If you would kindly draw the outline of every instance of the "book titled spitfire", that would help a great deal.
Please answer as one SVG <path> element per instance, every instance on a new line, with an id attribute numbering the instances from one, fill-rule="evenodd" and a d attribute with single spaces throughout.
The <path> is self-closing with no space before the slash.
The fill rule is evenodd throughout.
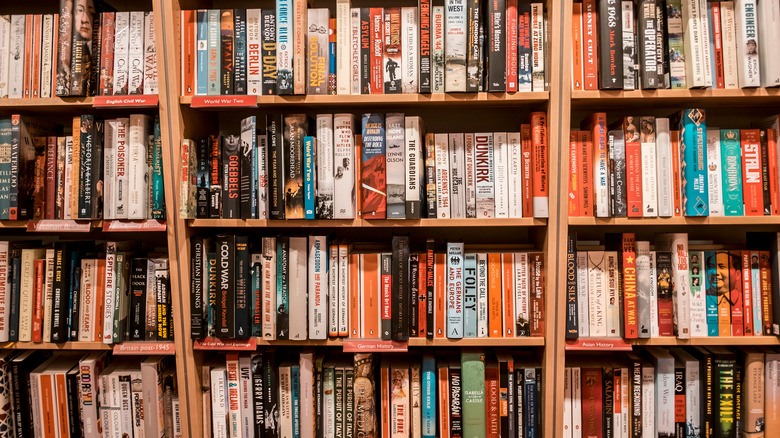
<path id="1" fill-rule="evenodd" d="M 363 140 L 361 177 L 362 185 L 362 205 L 363 217 L 367 219 L 385 219 L 387 210 L 386 179 L 386 153 L 384 115 L 371 113 L 362 115 L 362 142 Z"/>
<path id="2" fill-rule="evenodd" d="M 683 161 L 682 182 L 681 180 L 684 207 L 682 212 L 687 216 L 708 216 L 708 202 L 706 142 L 706 115 L 703 109 L 692 108 L 683 110 L 679 113 L 680 147 L 680 156 Z"/>

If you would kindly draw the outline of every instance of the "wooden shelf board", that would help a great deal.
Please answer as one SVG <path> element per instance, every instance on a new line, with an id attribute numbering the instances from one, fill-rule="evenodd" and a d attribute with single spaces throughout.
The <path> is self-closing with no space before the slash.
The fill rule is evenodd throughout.
<path id="1" fill-rule="evenodd" d="M 409 340 L 409 346 L 420 347 L 493 347 L 514 346 L 519 347 L 542 346 L 546 345 L 544 337 L 518 337 L 516 338 L 478 338 L 448 339 L 436 338 L 431 340 L 423 338 L 413 338 Z"/>
<path id="2" fill-rule="evenodd" d="M 343 339 L 338 338 L 334 339 L 320 340 L 307 340 L 303 341 L 287 340 L 278 340 L 268 341 L 258 338 L 257 343 L 258 346 L 298 346 L 302 347 L 313 346 L 332 346 L 339 347 L 343 346 Z"/>
<path id="3" fill-rule="evenodd" d="M 773 336 L 730 336 L 726 337 L 697 337 L 689 339 L 680 339 L 673 337 L 662 337 L 646 339 L 634 339 L 629 342 L 635 345 L 654 346 L 712 346 L 716 345 L 725 346 L 773 346 L 780 345 L 780 338 Z"/>
<path id="4" fill-rule="evenodd" d="M 108 351 L 113 349 L 113 345 L 106 344 L 101 342 L 90 342 L 80 341 L 78 342 L 50 343 L 16 342 L 13 342 L 0 344 L 0 349 L 16 349 L 20 350 L 27 349 L 56 350 L 104 350 Z"/>
<path id="5" fill-rule="evenodd" d="M 385 228 L 390 227 L 488 227 L 486 226 L 516 227 L 543 226 L 547 224 L 546 219 L 528 218 L 504 219 L 472 219 L 428 219 L 376 220 L 362 219 L 362 227 L 381 227 Z"/>
<path id="6" fill-rule="evenodd" d="M 780 102 L 780 89 L 772 88 L 756 88 L 754 89 L 670 89 L 648 90 L 576 90 L 572 91 L 572 107 L 586 107 L 596 105 L 615 105 L 644 104 L 642 105 L 661 103 L 678 104 L 700 102 L 706 105 L 718 106 L 735 104 L 739 105 L 754 104 L 772 104 Z"/>
<path id="7" fill-rule="evenodd" d="M 412 94 L 378 95 L 310 95 L 276 96 L 258 96 L 258 107 L 271 106 L 351 106 L 359 105 L 368 106 L 409 105 L 498 105 L 503 106 L 521 103 L 541 103 L 549 100 L 549 92 L 499 93 L 489 93 L 485 92 L 475 93 Z M 190 105 L 192 101 L 192 96 L 180 96 L 180 103 L 184 105 Z M 220 109 L 218 105 L 213 109 Z"/>
<path id="8" fill-rule="evenodd" d="M 352 227 L 379 228 L 404 227 L 484 227 L 488 226 L 517 227 L 543 226 L 547 224 L 547 219 L 525 218 L 517 219 L 421 219 L 397 220 L 369 220 L 365 219 L 343 220 L 274 220 L 252 219 L 193 219 L 189 221 L 189 226 L 208 228 L 215 227 L 252 228 L 257 227 L 280 228 L 329 228 Z"/>
<path id="9" fill-rule="evenodd" d="M 780 216 L 740 216 L 718 217 L 711 216 L 709 217 L 682 217 L 660 218 L 607 218 L 585 217 L 569 217 L 568 220 L 569 225 L 584 226 L 627 225 L 649 226 L 670 225 L 780 225 Z"/>
<path id="10" fill-rule="evenodd" d="M 0 109 L 8 108 L 13 109 L 17 108 L 21 111 L 27 108 L 46 108 L 69 107 L 91 107 L 94 102 L 94 97 L 79 97 L 67 98 L 54 97 L 50 98 L 8 98 L 0 99 Z"/>

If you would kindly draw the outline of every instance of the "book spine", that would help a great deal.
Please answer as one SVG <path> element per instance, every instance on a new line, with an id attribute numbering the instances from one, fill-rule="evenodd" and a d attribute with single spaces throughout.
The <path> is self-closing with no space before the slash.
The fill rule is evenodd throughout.
<path id="1" fill-rule="evenodd" d="M 145 12 L 144 31 L 144 49 L 143 56 L 144 60 L 143 79 L 143 94 L 148 95 L 154 95 L 158 94 L 158 72 L 156 46 L 154 15 L 151 11 Z"/>
<path id="2" fill-rule="evenodd" d="M 761 47 L 759 44 L 759 24 L 757 21 L 757 2 L 754 0 L 736 0 L 734 3 L 734 9 L 736 29 L 736 38 L 738 74 L 739 84 L 739 88 L 761 87 L 760 55 Z"/>
<path id="3" fill-rule="evenodd" d="M 670 123 L 668 118 L 655 118 L 656 144 L 656 150 L 658 177 L 657 181 L 658 189 L 657 197 L 658 201 L 658 217 L 670 217 L 674 215 L 673 186 L 674 178 L 672 174 L 674 167 L 678 165 L 672 153 L 672 149 L 669 125 Z"/>
<path id="4" fill-rule="evenodd" d="M 494 217 L 499 218 L 507 218 L 509 214 L 508 186 L 507 182 L 508 176 L 508 170 L 507 166 L 508 156 L 507 134 L 504 132 L 493 132 L 494 143 L 493 160 L 494 166 L 494 176 L 495 180 L 494 189 Z M 453 195 L 457 195 L 455 183 L 457 175 L 459 181 L 462 181 L 462 171 L 458 175 L 454 160 L 451 160 L 452 176 L 451 178 Z M 457 199 L 453 196 L 452 218 L 463 217 L 462 208 L 457 202 Z M 455 206 L 460 207 L 459 216 L 454 213 Z M 463 145 L 461 140 L 460 144 L 461 152 Z M 462 163 L 462 157 L 459 161 Z M 460 191 L 462 194 L 462 187 Z"/>
<path id="5" fill-rule="evenodd" d="M 419 51 L 417 52 L 418 58 L 417 62 L 419 66 L 419 86 L 417 90 L 420 94 L 427 94 L 431 93 L 431 44 L 432 40 L 431 11 L 431 0 L 418 0 L 419 22 Z"/>
<path id="6" fill-rule="evenodd" d="M 601 0 L 599 3 L 598 13 L 600 18 L 599 41 L 598 47 L 600 51 L 598 56 L 600 77 L 599 85 L 601 89 L 621 89 L 623 84 L 619 79 L 623 72 L 623 58 L 622 53 L 623 43 L 622 38 L 623 34 L 621 21 L 622 19 L 622 5 L 616 0 Z"/>
<path id="7" fill-rule="evenodd" d="M 446 19 L 444 6 L 437 4 L 434 2 L 431 9 L 432 22 L 431 45 L 431 59 L 432 93 L 445 93 L 445 23 Z"/>
<path id="8" fill-rule="evenodd" d="M 740 131 L 742 159 L 742 177 L 743 197 L 745 208 L 745 215 L 764 215 L 762 178 L 761 174 L 762 162 L 760 138 L 760 131 L 755 129 L 746 129 Z"/>
<path id="9" fill-rule="evenodd" d="M 434 134 L 430 133 L 425 135 L 425 183 L 424 195 L 426 202 L 426 218 L 437 218 L 436 170 L 435 139 Z"/>
<path id="10" fill-rule="evenodd" d="M 233 60 L 233 93 L 240 95 L 247 94 L 247 15 L 245 9 L 234 9 L 233 14 L 234 47 Z"/>
<path id="11" fill-rule="evenodd" d="M 335 177 L 334 214 L 334 219 L 352 219 L 356 217 L 355 193 L 356 187 L 355 181 L 356 175 L 354 168 L 355 158 L 354 117 L 349 114 L 334 114 L 334 172 Z"/>
<path id="12" fill-rule="evenodd" d="M 326 252 L 327 244 L 325 236 L 309 236 L 308 271 L 309 306 L 308 337 L 313 340 L 322 339 L 327 339 L 329 330 L 328 327 L 329 318 L 328 311 L 328 301 L 336 298 L 335 296 L 329 297 L 328 277 L 330 268 Z"/>
<path id="13" fill-rule="evenodd" d="M 761 151 L 761 176 L 763 195 L 763 214 L 766 216 L 772 214 L 772 207 L 771 203 L 772 195 L 770 187 L 771 186 L 770 177 L 769 145 L 768 134 L 767 130 L 763 129 L 759 131 L 759 135 Z"/>
<path id="14" fill-rule="evenodd" d="M 466 82 L 466 71 L 459 66 L 466 65 L 466 57 L 468 22 L 467 11 L 467 7 L 464 0 L 446 0 L 445 29 L 444 47 L 445 57 L 445 91 L 450 92 L 467 91 Z"/>
<path id="15" fill-rule="evenodd" d="M 424 174 L 422 153 L 423 149 L 422 140 L 422 119 L 418 117 L 406 117 L 404 121 L 404 130 L 405 174 L 406 175 L 404 188 L 405 198 L 404 213 L 406 218 L 413 219 L 418 219 L 422 217 L 422 199 L 421 201 L 423 173 Z"/>
<path id="16" fill-rule="evenodd" d="M 495 193 L 494 182 L 495 178 L 494 153 L 494 139 L 492 133 L 478 133 L 474 135 L 475 165 L 476 193 L 476 216 L 479 218 L 490 218 L 495 217 Z"/>
<path id="17" fill-rule="evenodd" d="M 401 49 L 402 57 L 402 92 L 405 94 L 418 94 L 420 67 L 418 63 L 420 46 L 419 39 L 419 19 L 417 7 L 405 7 L 401 9 L 401 31 L 402 45 Z M 359 68 L 359 58 L 358 60 L 358 70 Z"/>
<path id="18" fill-rule="evenodd" d="M 533 188 L 533 217 L 540 218 L 547 218 L 549 214 L 548 185 L 548 165 L 547 161 L 548 153 L 547 124 L 547 118 L 546 113 L 539 112 L 531 113 L 531 139 L 533 167 L 533 180 L 532 184 Z"/>
<path id="19" fill-rule="evenodd" d="M 680 151 L 681 161 L 685 163 L 683 167 L 681 186 L 683 196 L 684 212 L 685 216 L 707 216 L 709 211 L 706 178 L 706 119 L 704 110 L 698 109 L 686 109 L 681 112 L 680 123 Z"/>
<path id="20" fill-rule="evenodd" d="M 434 134 L 435 174 L 435 178 L 436 206 L 437 218 L 451 218 L 451 174 L 449 144 L 448 134 Z"/>
<path id="21" fill-rule="evenodd" d="M 642 183 L 642 204 L 643 208 L 642 212 L 644 217 L 658 217 L 658 199 L 657 182 L 658 174 L 656 165 L 657 163 L 657 154 L 655 140 L 655 135 L 642 130 L 640 134 L 640 141 L 642 169 L 641 175 Z M 639 117 L 639 123 L 643 126 L 649 126 L 649 129 L 653 129 L 655 122 L 654 117 Z"/>
<path id="22" fill-rule="evenodd" d="M 582 17 L 583 25 L 583 54 L 584 64 L 583 69 L 584 73 L 583 84 L 583 90 L 599 90 L 598 61 L 598 42 L 597 15 L 596 0 L 583 0 L 582 5 L 583 13 Z"/>

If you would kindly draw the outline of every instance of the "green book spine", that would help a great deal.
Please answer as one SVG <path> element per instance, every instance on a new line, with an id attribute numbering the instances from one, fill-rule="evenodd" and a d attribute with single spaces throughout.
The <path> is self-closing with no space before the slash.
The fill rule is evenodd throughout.
<path id="1" fill-rule="evenodd" d="M 154 126 L 153 158 L 152 187 L 152 219 L 165 219 L 165 210 L 164 187 L 162 164 L 162 143 L 159 118 L 156 118 Z"/>
<path id="2" fill-rule="evenodd" d="M 463 434 L 463 438 L 484 438 L 486 435 L 485 412 L 485 371 L 484 354 L 476 352 L 463 352 L 461 355 L 462 389 L 462 412 Z"/>

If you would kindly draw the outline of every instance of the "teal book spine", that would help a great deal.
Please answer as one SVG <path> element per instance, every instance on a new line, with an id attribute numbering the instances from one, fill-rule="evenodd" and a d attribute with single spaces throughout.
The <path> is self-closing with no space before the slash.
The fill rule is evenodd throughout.
<path id="1" fill-rule="evenodd" d="M 463 276 L 464 290 L 464 298 L 463 302 L 464 312 L 463 316 L 464 326 L 463 336 L 466 338 L 477 338 L 477 254 L 466 254 L 464 258 L 464 272 Z"/>
<path id="2" fill-rule="evenodd" d="M 293 438 L 301 438 L 301 398 L 300 375 L 300 367 L 294 364 L 291 368 L 291 394 L 292 408 Z"/>
<path id="3" fill-rule="evenodd" d="M 680 139 L 680 154 L 683 161 L 681 178 L 684 209 L 684 216 L 709 216 L 708 201 L 706 141 L 706 115 L 703 109 L 694 108 L 682 110 L 679 121 Z"/>
<path id="4" fill-rule="evenodd" d="M 744 206 L 742 188 L 741 147 L 739 130 L 733 129 L 724 129 L 720 131 L 721 135 L 721 148 L 724 212 L 726 216 L 744 216 Z"/>
<path id="5" fill-rule="evenodd" d="M 704 262 L 706 293 L 706 316 L 708 336 L 719 336 L 718 307 L 718 301 L 717 284 L 714 280 L 716 277 L 716 251 L 704 251 Z"/>
<path id="6" fill-rule="evenodd" d="M 437 413 L 436 406 L 437 393 L 436 384 L 436 365 L 435 358 L 431 355 L 425 355 L 422 361 L 422 391 L 421 395 L 422 405 L 422 419 L 421 432 L 423 438 L 436 438 Z"/>
<path id="7" fill-rule="evenodd" d="M 447 244 L 447 307 L 446 330 L 447 338 L 454 339 L 458 339 L 463 338 L 464 327 L 463 316 L 463 242 L 452 242 Z"/>
<path id="8" fill-rule="evenodd" d="M 152 179 L 152 219 L 165 219 L 165 210 L 164 183 L 163 174 L 162 151 L 162 144 L 160 124 L 159 118 L 156 118 L 154 126 L 153 158 Z"/>
<path id="9" fill-rule="evenodd" d="M 316 138 L 309 136 L 304 136 L 304 207 L 305 219 L 315 219 L 316 177 L 315 157 L 316 155 Z"/>
<path id="10" fill-rule="evenodd" d="M 197 43 L 197 80 L 196 95 L 206 95 L 208 87 L 207 65 L 208 63 L 208 27 L 207 10 L 199 10 L 197 13 L 197 33 L 196 37 Z"/>
<path id="11" fill-rule="evenodd" d="M 461 395 L 462 408 L 463 438 L 484 438 L 486 435 L 485 412 L 485 371 L 484 354 L 480 352 L 461 352 L 461 359 L 462 383 L 462 397 Z"/>

